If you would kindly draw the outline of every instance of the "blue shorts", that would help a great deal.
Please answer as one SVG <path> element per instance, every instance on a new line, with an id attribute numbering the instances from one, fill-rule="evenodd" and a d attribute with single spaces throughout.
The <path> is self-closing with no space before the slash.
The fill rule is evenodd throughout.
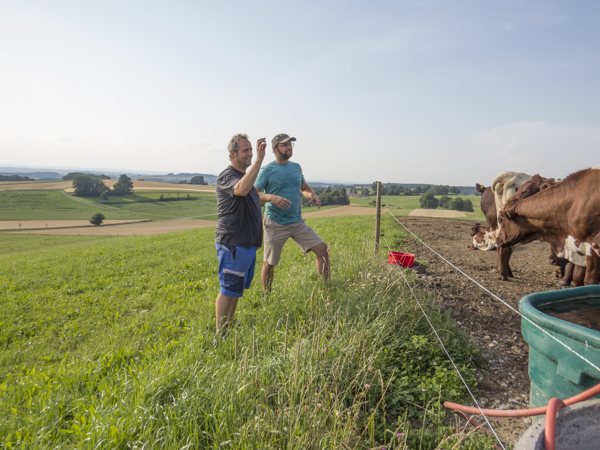
<path id="1" fill-rule="evenodd" d="M 256 257 L 256 248 L 247 249 L 243 247 L 219 244 L 215 243 L 219 262 L 219 266 L 218 270 L 220 286 L 221 286 L 220 293 L 232 297 L 242 297 L 244 290 L 249 288 L 254 276 Z"/>

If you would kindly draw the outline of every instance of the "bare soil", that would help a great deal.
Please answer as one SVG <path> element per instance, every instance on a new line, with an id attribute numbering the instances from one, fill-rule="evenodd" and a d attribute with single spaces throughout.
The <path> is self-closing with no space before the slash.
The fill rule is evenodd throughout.
<path id="1" fill-rule="evenodd" d="M 0 231 L 34 230 L 82 227 L 95 227 L 87 220 L 24 220 L 22 221 L 0 221 Z M 145 222 L 149 220 L 104 220 L 103 225 L 111 225 L 133 223 Z"/>
<path id="2" fill-rule="evenodd" d="M 452 210 L 428 209 L 413 209 L 409 214 L 409 216 L 434 217 L 466 217 L 465 214 L 459 211 Z"/>
<path id="3" fill-rule="evenodd" d="M 78 227 L 36 230 L 16 232 L 7 234 L 33 234 L 81 236 L 142 236 L 188 230 L 216 226 L 216 221 L 212 221 L 188 219 L 176 220 L 134 223 L 113 225 L 90 226 L 89 222 L 85 227 Z"/>
<path id="4" fill-rule="evenodd" d="M 489 365 L 478 370 L 482 380 L 479 385 L 480 394 L 478 400 L 483 407 L 494 409 L 522 409 L 528 407 L 530 383 L 528 372 L 528 346 L 520 333 L 521 317 L 453 268 L 412 237 L 403 249 L 391 249 L 414 253 L 417 261 L 427 266 L 425 273 L 418 275 L 425 286 L 438 294 L 441 308 L 449 310 L 459 325 L 483 350 Z M 536 242 L 515 249 L 510 264 L 515 277 L 507 282 L 499 280 L 496 273 L 497 251 L 486 252 L 467 248 L 472 239 L 470 232 L 473 222 L 467 220 L 420 217 L 400 217 L 399 220 L 422 240 L 445 258 L 517 310 L 520 299 L 527 294 L 557 289 L 553 266 L 548 263 L 549 249 L 547 244 Z M 515 418 L 499 418 L 495 428 L 503 443 L 512 445 L 531 423 L 531 419 Z"/>

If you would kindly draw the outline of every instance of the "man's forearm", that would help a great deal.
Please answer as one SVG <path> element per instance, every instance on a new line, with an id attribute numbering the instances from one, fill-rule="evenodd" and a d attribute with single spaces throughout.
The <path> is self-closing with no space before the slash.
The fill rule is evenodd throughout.
<path id="1" fill-rule="evenodd" d="M 307 198 L 312 198 L 313 194 L 316 195 L 312 188 L 307 184 L 301 189 L 301 191 L 302 195 Z"/>
<path id="2" fill-rule="evenodd" d="M 234 187 L 234 195 L 239 196 L 246 196 L 250 191 L 253 187 L 261 167 L 263 159 L 256 159 L 254 163 L 242 178 L 238 182 Z"/>
<path id="3" fill-rule="evenodd" d="M 262 204 L 267 203 L 272 201 L 272 195 L 270 194 L 266 194 L 259 191 L 260 203 Z"/>

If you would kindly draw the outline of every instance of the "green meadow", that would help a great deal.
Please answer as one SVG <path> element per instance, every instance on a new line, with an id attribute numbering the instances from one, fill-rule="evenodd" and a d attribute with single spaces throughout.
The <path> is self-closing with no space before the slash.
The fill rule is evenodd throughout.
<path id="1" fill-rule="evenodd" d="M 213 192 L 164 192 L 144 191 L 121 197 L 109 197 L 108 201 L 103 201 L 98 198 L 82 198 L 64 194 L 58 191 L 0 191 L 0 220 L 66 220 L 89 219 L 93 214 L 100 212 L 108 219 L 167 219 L 215 214 L 211 219 L 216 220 L 216 198 Z M 161 195 L 174 200 L 168 201 L 158 201 Z M 212 217 L 206 217 L 207 221 Z M 191 199 L 187 200 L 188 194 Z"/>
<path id="2" fill-rule="evenodd" d="M 306 256 L 290 241 L 275 272 L 274 290 L 266 297 L 261 291 L 259 274 L 240 302 L 236 315 L 237 323 L 224 340 L 214 347 L 214 301 L 219 289 L 213 228 L 152 236 L 56 242 L 34 252 L 28 236 L 2 235 L 3 243 L 16 249 L 0 258 L 0 447 L 9 449 L 92 448 L 148 449 L 217 448 L 246 449 L 375 449 L 493 448 L 493 443 L 484 433 L 464 433 L 441 405 L 443 401 L 469 401 L 463 386 L 420 311 L 398 267 L 387 265 L 386 251 L 373 255 L 373 216 L 314 218 L 307 221 L 330 245 L 332 280 L 325 286 L 317 276 L 312 255 Z M 404 273 L 470 386 L 476 389 L 475 366 L 481 362 L 479 353 L 436 303 L 435 296 L 421 289 L 413 271 Z M 383 216 L 382 229 L 393 250 L 401 249 L 405 238 L 391 217 Z"/>
<path id="3" fill-rule="evenodd" d="M 420 196 L 382 196 L 381 202 L 391 209 L 392 213 L 396 216 L 406 216 L 414 209 L 420 209 L 420 205 L 419 202 Z M 463 212 L 468 220 L 485 220 L 485 217 L 481 211 L 480 206 L 480 196 L 466 195 L 457 195 L 465 200 L 470 199 L 473 205 L 474 213 Z M 350 198 L 351 203 L 367 207 L 375 207 L 369 204 L 377 199 L 375 196 L 370 196 L 364 199 L 358 198 Z M 439 199 L 443 196 L 434 196 Z"/>
<path id="4" fill-rule="evenodd" d="M 5 233 L 0 233 L 0 257 L 6 255 L 24 252 L 33 252 L 50 248 L 84 244 L 93 242 L 98 240 L 109 239 L 115 239 L 111 236 L 65 236 L 43 235 L 25 235 L 27 234 L 16 235 Z"/>

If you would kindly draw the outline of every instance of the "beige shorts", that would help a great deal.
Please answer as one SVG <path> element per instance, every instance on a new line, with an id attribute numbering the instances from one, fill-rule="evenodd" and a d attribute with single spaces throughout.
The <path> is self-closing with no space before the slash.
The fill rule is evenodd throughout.
<path id="1" fill-rule="evenodd" d="M 279 263 L 283 247 L 289 237 L 294 240 L 301 248 L 305 254 L 312 248 L 324 242 L 313 229 L 306 224 L 303 220 L 290 225 L 282 225 L 277 223 L 265 216 L 263 221 L 264 227 L 264 255 L 263 260 L 273 266 Z"/>

